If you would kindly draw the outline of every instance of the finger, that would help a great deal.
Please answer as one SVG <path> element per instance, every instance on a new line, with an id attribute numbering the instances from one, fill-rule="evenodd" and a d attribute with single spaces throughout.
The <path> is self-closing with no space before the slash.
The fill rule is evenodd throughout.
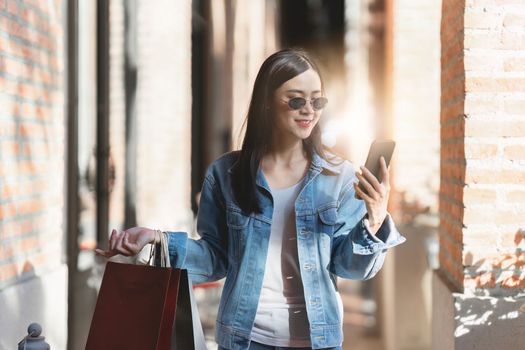
<path id="1" fill-rule="evenodd" d="M 381 192 L 381 189 L 380 184 L 378 180 L 366 167 L 362 166 L 360 167 L 363 174 L 366 178 L 367 180 L 373 187 L 377 192 Z"/>
<path id="2" fill-rule="evenodd" d="M 133 255 L 137 254 L 142 248 L 140 245 L 134 242 L 130 242 L 129 237 L 129 235 L 126 235 L 123 240 L 123 242 L 122 244 L 124 249 L 125 249 L 131 253 Z"/>
<path id="3" fill-rule="evenodd" d="M 374 200 L 364 191 L 359 187 L 357 183 L 354 183 L 354 188 L 356 193 L 360 198 L 361 199 L 366 201 L 367 202 L 373 202 Z"/>
<path id="4" fill-rule="evenodd" d="M 98 248 L 94 250 L 97 255 L 104 256 L 105 258 L 109 258 L 115 255 L 117 255 L 117 253 L 112 251 L 99 249 Z"/>
<path id="5" fill-rule="evenodd" d="M 381 156 L 380 161 L 382 172 L 382 181 L 381 183 L 386 186 L 389 187 L 389 167 L 386 166 L 386 162 L 383 156 Z"/>
<path id="6" fill-rule="evenodd" d="M 128 241 L 128 235 L 129 235 L 127 231 L 124 231 L 117 242 L 117 244 L 115 250 L 121 254 L 126 255 L 126 256 L 133 255 L 133 252 L 128 249 L 124 246 L 124 243 L 127 239 Z"/>
<path id="7" fill-rule="evenodd" d="M 113 229 L 110 237 L 109 244 L 109 249 L 112 250 L 114 249 L 118 238 L 118 232 L 114 229 Z"/>
<path id="8" fill-rule="evenodd" d="M 359 182 L 363 187 L 364 187 L 366 192 L 367 192 L 369 197 L 373 198 L 377 198 L 377 192 L 374 188 L 367 180 L 364 176 L 358 173 L 356 173 L 357 178 L 358 176 Z"/>
<path id="9" fill-rule="evenodd" d="M 123 239 L 126 231 L 122 231 L 122 232 L 116 234 L 114 240 L 113 239 L 113 244 L 111 248 L 111 250 L 117 252 L 118 254 L 122 254 L 121 250 L 122 242 Z"/>

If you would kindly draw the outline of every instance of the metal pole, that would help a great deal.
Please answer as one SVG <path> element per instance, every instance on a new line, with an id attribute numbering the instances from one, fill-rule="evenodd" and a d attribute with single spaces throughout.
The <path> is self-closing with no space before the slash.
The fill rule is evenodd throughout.
<path id="1" fill-rule="evenodd" d="M 75 293 L 74 293 L 77 269 L 78 245 L 79 202 L 78 193 L 79 174 L 78 163 L 78 44 L 78 4 L 77 0 L 68 0 L 66 4 L 66 25 L 67 29 L 66 34 L 66 52 L 67 56 L 66 67 L 66 85 L 65 89 L 67 101 L 66 112 L 67 123 L 66 128 L 66 188 L 66 259 L 68 267 L 68 332 L 67 345 L 68 349 L 72 349 L 74 342 L 73 338 L 75 318 Z"/>
<path id="2" fill-rule="evenodd" d="M 126 0 L 124 3 L 124 26 L 125 30 L 124 47 L 125 108 L 125 131 L 126 135 L 125 160 L 125 212 L 124 224 L 125 228 L 136 226 L 136 207 L 137 141 L 136 98 L 138 69 L 137 58 L 138 54 L 137 43 L 137 0 Z"/>
<path id="3" fill-rule="evenodd" d="M 97 204 L 96 211 L 97 233 L 97 244 L 101 247 L 107 246 L 108 234 L 109 208 L 109 155 L 110 151 L 109 136 L 109 27 L 109 1 L 105 0 L 97 0 L 97 89 L 97 96 L 96 159 L 97 176 L 96 181 Z"/>

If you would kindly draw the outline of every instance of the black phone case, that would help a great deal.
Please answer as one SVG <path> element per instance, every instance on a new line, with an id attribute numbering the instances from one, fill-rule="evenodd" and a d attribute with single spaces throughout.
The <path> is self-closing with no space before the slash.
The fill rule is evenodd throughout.
<path id="1" fill-rule="evenodd" d="M 364 166 L 379 180 L 377 181 L 382 182 L 381 173 L 380 157 L 384 156 L 387 167 L 390 163 L 391 158 L 395 147 L 395 142 L 391 140 L 378 141 L 377 140 L 372 143 Z M 364 192 L 367 192 L 361 184 L 358 185 Z"/>

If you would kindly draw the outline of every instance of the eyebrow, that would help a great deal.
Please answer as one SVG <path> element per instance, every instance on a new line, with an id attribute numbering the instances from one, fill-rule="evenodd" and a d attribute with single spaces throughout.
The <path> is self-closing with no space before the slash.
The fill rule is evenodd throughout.
<path id="1" fill-rule="evenodd" d="M 294 92 L 299 93 L 303 93 L 306 91 L 295 89 L 288 89 L 290 90 L 286 90 L 286 92 Z M 320 90 L 316 90 L 312 91 L 312 93 L 319 93 L 322 91 Z"/>

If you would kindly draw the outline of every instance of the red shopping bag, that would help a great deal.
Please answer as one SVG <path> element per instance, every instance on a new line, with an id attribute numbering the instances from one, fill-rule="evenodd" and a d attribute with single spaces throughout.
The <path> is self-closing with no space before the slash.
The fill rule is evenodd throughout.
<path id="1" fill-rule="evenodd" d="M 115 350 L 119 349 L 134 350 L 168 350 L 205 349 L 204 338 L 193 295 L 190 281 L 186 270 L 139 265 L 123 264 L 108 261 L 97 301 L 86 346 L 86 350 Z"/>

